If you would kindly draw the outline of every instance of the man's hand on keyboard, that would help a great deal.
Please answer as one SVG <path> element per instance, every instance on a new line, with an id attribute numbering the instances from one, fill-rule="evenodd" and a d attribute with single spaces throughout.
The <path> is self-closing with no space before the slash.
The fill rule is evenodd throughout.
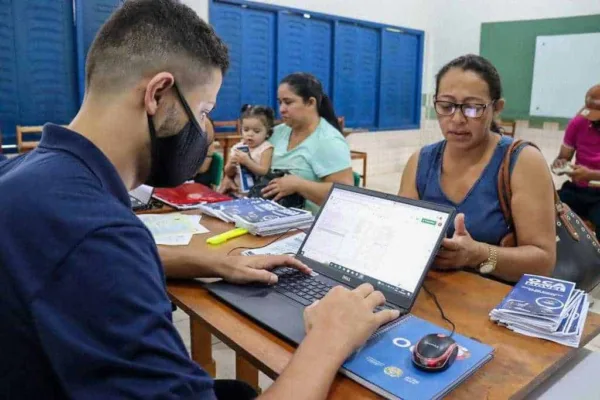
<path id="1" fill-rule="evenodd" d="M 384 295 L 380 291 L 375 291 L 372 285 L 364 284 L 352 290 L 339 286 L 334 287 L 325 297 L 305 309 L 304 318 L 307 335 L 319 335 L 323 340 L 328 342 L 334 351 L 338 351 L 347 356 L 359 347 L 381 326 L 399 317 L 399 311 L 387 309 L 374 313 L 375 308 L 385 303 Z"/>
<path id="2" fill-rule="evenodd" d="M 230 256 L 225 259 L 222 274 L 223 279 L 229 282 L 236 283 L 250 283 L 254 282 L 267 284 L 271 285 L 277 283 L 278 279 L 277 275 L 269 271 L 277 267 L 284 266 L 296 269 L 303 273 L 310 274 L 313 270 L 292 256 L 281 255 L 279 256 Z"/>

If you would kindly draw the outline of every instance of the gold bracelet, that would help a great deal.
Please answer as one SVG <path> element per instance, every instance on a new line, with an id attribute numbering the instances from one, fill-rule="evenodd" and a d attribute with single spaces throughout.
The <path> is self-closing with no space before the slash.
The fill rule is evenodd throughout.
<path id="1" fill-rule="evenodd" d="M 497 248 L 494 246 L 488 245 L 488 258 L 487 260 L 480 264 L 479 271 L 482 274 L 488 274 L 494 271 L 497 265 Z"/>

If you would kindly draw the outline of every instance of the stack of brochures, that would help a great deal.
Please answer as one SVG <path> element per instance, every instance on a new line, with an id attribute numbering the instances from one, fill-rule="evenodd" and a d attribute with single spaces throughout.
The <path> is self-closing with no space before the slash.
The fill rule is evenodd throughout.
<path id="1" fill-rule="evenodd" d="M 580 342 L 590 303 L 588 298 L 588 294 L 581 290 L 575 288 L 575 283 L 541 276 L 525 274 L 498 306 L 490 312 L 491 320 L 520 334 L 544 339 L 568 346 L 579 347 Z"/>
<path id="2" fill-rule="evenodd" d="M 251 234 L 261 236 L 277 235 L 295 229 L 309 229 L 313 221 L 313 215 L 309 211 L 292 208 L 286 208 L 273 201 L 260 198 L 243 198 L 230 201 L 203 205 L 198 208 L 204 213 L 227 222 L 235 223 L 237 227 L 247 229 Z"/>

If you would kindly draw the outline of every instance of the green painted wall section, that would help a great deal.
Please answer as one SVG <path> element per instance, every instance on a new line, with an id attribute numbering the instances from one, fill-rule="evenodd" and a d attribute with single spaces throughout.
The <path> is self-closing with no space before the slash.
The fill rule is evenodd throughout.
<path id="1" fill-rule="evenodd" d="M 558 122 L 563 129 L 569 119 L 559 118 L 548 118 L 532 117 L 529 113 L 534 64 L 536 36 L 557 35 L 600 32 L 600 15 L 591 15 L 586 16 L 551 19 L 489 23 L 483 23 L 481 29 L 480 54 L 490 60 L 498 69 L 502 79 L 505 99 L 507 103 L 501 118 L 515 120 L 529 120 L 531 127 L 540 127 L 545 122 Z M 573 55 L 573 72 L 577 74 L 577 57 L 600 57 L 600 49 L 596 49 L 585 55 Z M 584 94 L 582 94 L 582 107 L 584 100 Z M 600 83 L 600 72 L 598 79 Z"/>

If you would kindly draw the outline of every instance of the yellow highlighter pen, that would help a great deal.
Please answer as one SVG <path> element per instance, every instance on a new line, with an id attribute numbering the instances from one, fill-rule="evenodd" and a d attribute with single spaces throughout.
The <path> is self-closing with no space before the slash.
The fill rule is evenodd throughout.
<path id="1" fill-rule="evenodd" d="M 248 230 L 243 228 L 237 228 L 232 230 L 231 230 L 209 238 L 205 241 L 209 244 L 213 245 L 217 245 L 222 244 L 229 240 L 243 235 L 248 233 Z"/>

